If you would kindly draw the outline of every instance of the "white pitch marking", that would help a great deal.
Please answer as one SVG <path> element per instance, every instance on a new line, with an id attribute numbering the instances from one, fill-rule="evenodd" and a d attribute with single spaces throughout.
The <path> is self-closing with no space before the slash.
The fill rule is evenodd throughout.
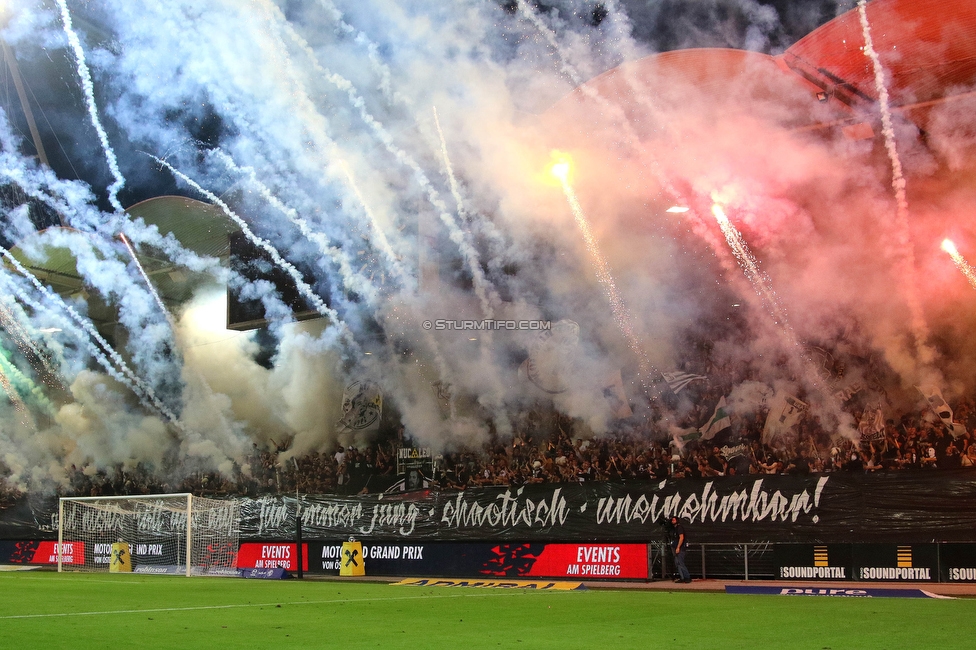
<path id="1" fill-rule="evenodd" d="M 197 611 L 242 608 L 267 607 L 300 605 L 400 601 L 424 599 L 434 599 L 467 597 L 471 598 L 495 596 L 518 593 L 524 595 L 528 593 L 521 590 L 504 591 L 495 592 L 475 593 L 458 593 L 437 596 L 433 595 L 397 597 L 392 598 L 348 599 L 335 599 L 315 601 L 273 602 L 269 603 L 216 605 L 189 607 L 159 608 L 81 612 L 52 613 L 48 614 L 28 614 L 0 616 L 0 620 L 51 618 L 79 616 L 95 616 L 125 614 L 137 614 L 169 612 Z M 569 592 L 545 592 L 549 593 L 571 593 Z"/>

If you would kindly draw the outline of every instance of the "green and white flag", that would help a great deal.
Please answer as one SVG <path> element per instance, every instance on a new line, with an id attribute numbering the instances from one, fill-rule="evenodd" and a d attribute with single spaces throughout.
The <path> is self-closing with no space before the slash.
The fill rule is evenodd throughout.
<path id="1" fill-rule="evenodd" d="M 702 439 L 708 440 L 714 438 L 716 434 L 731 426 L 731 421 L 729 415 L 725 397 L 723 395 L 720 399 L 711 418 L 705 425 L 700 428 Z"/>

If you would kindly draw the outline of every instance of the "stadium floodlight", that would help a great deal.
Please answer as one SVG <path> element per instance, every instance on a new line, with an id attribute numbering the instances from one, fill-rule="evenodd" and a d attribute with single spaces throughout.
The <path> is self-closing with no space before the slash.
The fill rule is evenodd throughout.
<path id="1" fill-rule="evenodd" d="M 181 493 L 171 494 L 100 497 L 64 497 L 59 500 L 57 559 L 58 571 L 73 570 L 198 575 L 236 575 L 236 563 L 240 534 L 239 501 L 209 499 Z"/>

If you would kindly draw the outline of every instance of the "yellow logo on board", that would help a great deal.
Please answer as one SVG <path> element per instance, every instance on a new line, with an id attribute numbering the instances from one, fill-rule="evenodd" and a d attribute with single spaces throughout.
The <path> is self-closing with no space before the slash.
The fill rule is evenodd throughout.
<path id="1" fill-rule="evenodd" d="M 111 549 L 111 553 L 109 569 L 110 572 L 132 572 L 132 567 L 129 543 L 123 542 L 117 542 L 112 544 Z"/>
<path id="2" fill-rule="evenodd" d="M 351 541 L 342 543 L 340 554 L 340 565 L 339 576 L 362 576 L 366 575 L 363 555 L 362 542 Z"/>

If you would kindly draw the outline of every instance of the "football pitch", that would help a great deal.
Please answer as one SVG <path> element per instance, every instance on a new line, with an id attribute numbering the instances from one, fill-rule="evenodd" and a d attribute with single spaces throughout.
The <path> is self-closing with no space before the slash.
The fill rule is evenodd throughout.
<path id="1" fill-rule="evenodd" d="M 7 648 L 118 648 L 135 646 L 157 648 L 359 648 L 394 647 L 467 649 L 472 648 L 816 648 L 969 648 L 974 646 L 970 623 L 976 613 L 976 599 L 955 600 L 754 596 L 719 593 L 630 589 L 594 589 L 582 591 L 424 587 L 332 580 L 279 581 L 102 574 L 64 574 L 36 572 L 0 572 L 0 646 Z"/>

